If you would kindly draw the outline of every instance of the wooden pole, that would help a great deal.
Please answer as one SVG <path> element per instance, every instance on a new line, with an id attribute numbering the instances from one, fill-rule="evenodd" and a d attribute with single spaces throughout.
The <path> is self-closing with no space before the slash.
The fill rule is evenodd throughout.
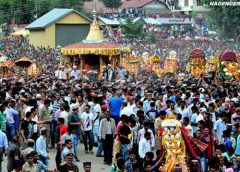
<path id="1" fill-rule="evenodd" d="M 101 79 L 102 78 L 102 74 L 103 60 L 103 56 L 100 55 L 99 57 L 100 59 L 99 58 L 100 62 L 99 71 L 98 78 Z"/>

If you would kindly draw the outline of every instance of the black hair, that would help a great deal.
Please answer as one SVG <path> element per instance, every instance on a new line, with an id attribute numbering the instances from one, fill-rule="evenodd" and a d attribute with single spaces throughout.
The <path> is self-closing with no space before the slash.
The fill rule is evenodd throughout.
<path id="1" fill-rule="evenodd" d="M 33 151 L 31 152 L 32 156 L 35 156 L 39 154 L 35 151 Z"/>
<path id="2" fill-rule="evenodd" d="M 117 161 L 117 167 L 120 169 L 122 169 L 123 165 L 124 167 L 125 162 L 123 158 L 119 158 Z"/>
<path id="3" fill-rule="evenodd" d="M 151 167 L 152 165 L 152 163 L 148 162 L 147 161 L 144 165 L 144 169 L 145 168 L 150 165 Z"/>
<path id="4" fill-rule="evenodd" d="M 183 120 L 189 123 L 190 119 L 189 121 L 189 116 L 188 118 L 187 116 L 183 118 Z"/>
<path id="5" fill-rule="evenodd" d="M 199 123 L 197 124 L 203 125 L 204 127 L 205 123 L 203 120 L 201 120 L 197 122 Z"/>
<path id="6" fill-rule="evenodd" d="M 226 137 L 230 137 L 230 134 L 228 130 L 224 130 L 223 133 L 225 136 Z"/>
<path id="7" fill-rule="evenodd" d="M 216 150 L 220 150 L 221 152 L 225 152 L 226 150 L 224 145 L 222 144 L 216 146 Z"/>
<path id="8" fill-rule="evenodd" d="M 64 118 L 58 118 L 58 122 L 61 122 L 59 123 L 64 124 L 65 120 Z"/>
<path id="9" fill-rule="evenodd" d="M 30 117 L 31 116 L 31 112 L 27 112 L 26 114 L 26 118 Z"/>
<path id="10" fill-rule="evenodd" d="M 147 132 L 144 133 L 144 137 L 151 136 L 151 133 L 147 131 Z"/>
<path id="11" fill-rule="evenodd" d="M 38 109 L 36 107 L 32 107 L 31 109 L 31 113 L 32 113 Z"/>
<path id="12" fill-rule="evenodd" d="M 234 154 L 234 150 L 235 151 L 233 147 L 229 147 L 227 151 L 231 154 Z"/>
<path id="13" fill-rule="evenodd" d="M 177 115 L 177 120 L 181 120 L 182 118 L 182 116 L 179 112 Z"/>
<path id="14" fill-rule="evenodd" d="M 240 127 L 239 123 L 236 123 L 234 124 L 235 128 L 239 128 Z"/>
<path id="15" fill-rule="evenodd" d="M 70 143 L 71 142 L 73 141 L 71 139 L 67 139 L 66 141 L 65 139 L 65 145 Z"/>
<path id="16" fill-rule="evenodd" d="M 122 158 L 122 154 L 121 153 L 117 153 L 116 155 L 116 159 L 120 158 L 121 156 Z"/>
<path id="17" fill-rule="evenodd" d="M 88 107 L 90 109 L 91 108 L 89 104 L 88 104 L 84 106 Z"/>
<path id="18" fill-rule="evenodd" d="M 150 107 L 155 107 L 155 102 L 151 102 L 150 105 Z"/>

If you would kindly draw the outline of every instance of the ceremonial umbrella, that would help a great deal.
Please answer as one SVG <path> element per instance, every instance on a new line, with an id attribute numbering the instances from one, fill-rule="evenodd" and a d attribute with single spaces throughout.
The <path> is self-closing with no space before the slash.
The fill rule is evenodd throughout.
<path id="1" fill-rule="evenodd" d="M 32 61 L 28 58 L 25 56 L 22 57 L 14 63 L 16 64 L 14 65 L 24 68 L 29 67 L 32 63 Z"/>

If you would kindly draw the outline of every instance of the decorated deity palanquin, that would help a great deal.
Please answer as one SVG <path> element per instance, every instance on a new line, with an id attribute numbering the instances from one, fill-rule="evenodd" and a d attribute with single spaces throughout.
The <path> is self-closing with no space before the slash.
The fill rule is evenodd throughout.
<path id="1" fill-rule="evenodd" d="M 240 80 L 240 66 L 238 60 L 237 62 L 237 57 L 235 53 L 233 51 L 229 50 L 225 50 L 221 55 L 220 58 L 220 62 L 221 60 L 220 64 L 221 72 L 225 78 L 233 78 L 237 80 Z"/>
<path id="2" fill-rule="evenodd" d="M 191 72 L 192 76 L 197 77 L 201 76 L 205 71 L 205 55 L 203 51 L 201 49 L 197 48 L 193 50 L 190 53 L 189 61 L 187 67 L 187 71 Z"/>
<path id="3" fill-rule="evenodd" d="M 128 70 L 130 74 L 134 74 L 135 76 L 138 75 L 139 71 L 139 58 L 138 58 L 133 55 L 130 56 L 126 58 L 123 58 L 122 63 L 122 64 L 127 70 L 127 72 Z"/>
<path id="4" fill-rule="evenodd" d="M 206 63 L 205 69 L 205 73 L 208 74 L 210 72 L 219 72 L 219 58 L 213 57 L 211 57 Z"/>
<path id="5" fill-rule="evenodd" d="M 155 55 L 156 56 L 151 56 L 149 59 L 150 66 L 149 69 L 150 67 L 152 71 L 160 78 L 163 70 L 162 69 L 160 65 L 161 63 L 161 58 L 159 56 Z"/>
<path id="6" fill-rule="evenodd" d="M 177 57 L 177 55 L 175 51 L 171 51 L 169 54 L 169 57 L 166 58 L 164 65 L 164 73 L 172 73 L 176 72 L 178 68 L 177 63 L 176 55 Z"/>
<path id="7" fill-rule="evenodd" d="M 164 120 L 161 124 L 161 128 L 162 130 L 160 135 L 161 137 L 162 147 L 164 147 L 166 152 L 165 159 L 165 163 L 160 167 L 160 171 L 163 172 L 170 172 L 174 169 L 173 168 L 177 166 L 180 167 L 182 172 L 185 172 L 189 171 L 188 167 L 186 163 L 186 148 L 184 140 L 182 136 L 181 129 L 182 125 L 180 121 L 174 119 L 172 115 L 169 115 L 167 119 Z"/>
<path id="8" fill-rule="evenodd" d="M 28 74 L 28 75 L 33 76 L 39 75 L 42 71 L 42 69 L 38 64 L 34 63 L 32 63 L 28 68 L 27 70 Z"/>

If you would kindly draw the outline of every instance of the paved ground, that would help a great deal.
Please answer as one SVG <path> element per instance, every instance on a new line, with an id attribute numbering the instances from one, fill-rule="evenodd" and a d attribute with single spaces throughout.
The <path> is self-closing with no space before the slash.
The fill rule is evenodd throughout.
<path id="1" fill-rule="evenodd" d="M 110 166 L 106 165 L 103 165 L 103 158 L 101 157 L 96 157 L 96 148 L 94 148 L 94 154 L 85 154 L 84 149 L 84 145 L 80 143 L 79 146 L 79 154 L 80 162 L 78 163 L 79 171 L 83 171 L 83 162 L 90 161 L 88 162 L 92 162 L 92 172 L 109 172 L 110 170 Z M 50 158 L 49 163 L 49 167 L 54 168 L 56 167 L 55 160 L 56 151 L 55 149 L 51 149 L 49 150 Z M 3 163 L 2 161 L 2 171 L 5 172 L 7 171 L 6 164 L 7 166 L 7 160 L 5 156 Z"/>

